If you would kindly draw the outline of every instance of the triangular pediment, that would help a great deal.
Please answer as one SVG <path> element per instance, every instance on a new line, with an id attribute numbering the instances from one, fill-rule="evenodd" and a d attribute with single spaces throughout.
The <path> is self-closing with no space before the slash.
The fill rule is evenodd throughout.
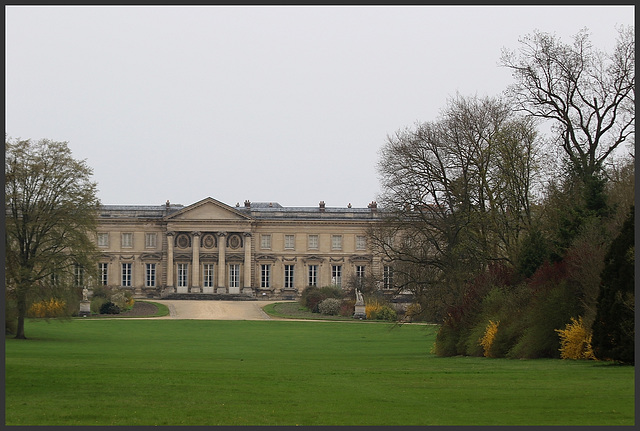
<path id="1" fill-rule="evenodd" d="M 251 217 L 242 213 L 236 209 L 214 199 L 209 197 L 186 207 L 178 211 L 167 216 L 166 220 L 180 220 L 184 221 L 193 220 L 223 220 L 227 221 L 240 220 L 249 220 Z"/>

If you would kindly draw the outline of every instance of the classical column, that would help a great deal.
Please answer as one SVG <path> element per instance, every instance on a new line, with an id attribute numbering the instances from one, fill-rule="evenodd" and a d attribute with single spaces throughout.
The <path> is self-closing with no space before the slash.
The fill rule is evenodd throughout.
<path id="1" fill-rule="evenodd" d="M 173 252 L 174 238 L 174 232 L 169 231 L 166 235 L 167 235 L 167 267 L 166 271 L 167 277 L 167 288 L 172 292 L 174 292 L 174 277 L 173 273 L 174 267 L 174 256 Z"/>
<path id="2" fill-rule="evenodd" d="M 192 281 L 191 285 L 192 287 L 191 291 L 194 293 L 200 293 L 200 263 L 199 259 L 200 247 L 200 232 L 196 231 L 192 233 L 192 254 L 193 252 L 192 261 Z"/>
<path id="3" fill-rule="evenodd" d="M 218 284 L 217 282 L 218 289 L 218 293 L 226 293 L 226 232 L 219 232 L 218 235 Z"/>
<path id="4" fill-rule="evenodd" d="M 251 233 L 245 231 L 244 236 L 244 276 L 243 287 L 251 289 L 252 260 L 251 257 L 252 237 Z"/>

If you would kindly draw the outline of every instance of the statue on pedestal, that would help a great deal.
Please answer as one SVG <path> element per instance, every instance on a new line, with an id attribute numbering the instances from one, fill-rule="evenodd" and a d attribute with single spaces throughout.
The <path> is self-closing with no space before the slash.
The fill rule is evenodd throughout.
<path id="1" fill-rule="evenodd" d="M 78 315 L 82 317 L 90 316 L 91 312 L 90 307 L 91 302 L 88 299 L 88 289 L 85 287 L 83 287 L 82 292 L 82 300 L 80 303 L 80 309 Z"/>
<path id="2" fill-rule="evenodd" d="M 366 309 L 362 293 L 357 289 L 356 289 L 355 293 L 356 295 L 355 312 L 353 317 L 356 318 L 362 319 L 366 319 Z"/>
<path id="3" fill-rule="evenodd" d="M 364 305 L 364 302 L 362 294 L 357 288 L 356 290 L 356 305 Z"/>

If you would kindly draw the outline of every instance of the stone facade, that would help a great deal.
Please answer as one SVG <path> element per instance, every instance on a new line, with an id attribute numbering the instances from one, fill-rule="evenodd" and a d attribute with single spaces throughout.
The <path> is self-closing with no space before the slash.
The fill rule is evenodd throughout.
<path id="1" fill-rule="evenodd" d="M 232 207 L 211 198 L 207 198 L 191 205 L 129 206 L 104 205 L 100 210 L 97 243 L 102 253 L 99 265 L 101 285 L 130 288 L 137 297 L 157 297 L 174 293 L 189 294 L 218 294 L 276 298 L 295 298 L 306 286 L 344 285 L 356 277 L 372 276 L 382 281 L 383 269 L 381 261 L 374 256 L 366 240 L 366 228 L 380 219 L 375 201 L 365 208 L 328 208 L 321 201 L 318 207 L 283 207 L 276 203 L 246 203 Z"/>

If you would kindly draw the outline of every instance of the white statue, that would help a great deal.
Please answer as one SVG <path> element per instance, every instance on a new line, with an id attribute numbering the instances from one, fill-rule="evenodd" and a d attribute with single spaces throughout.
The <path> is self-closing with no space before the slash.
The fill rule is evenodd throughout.
<path id="1" fill-rule="evenodd" d="M 356 305 L 364 305 L 364 302 L 363 297 L 361 293 L 357 288 L 356 291 Z"/>
<path id="2" fill-rule="evenodd" d="M 88 289 L 85 287 L 83 287 L 82 291 L 83 297 L 83 301 L 88 301 Z"/>

